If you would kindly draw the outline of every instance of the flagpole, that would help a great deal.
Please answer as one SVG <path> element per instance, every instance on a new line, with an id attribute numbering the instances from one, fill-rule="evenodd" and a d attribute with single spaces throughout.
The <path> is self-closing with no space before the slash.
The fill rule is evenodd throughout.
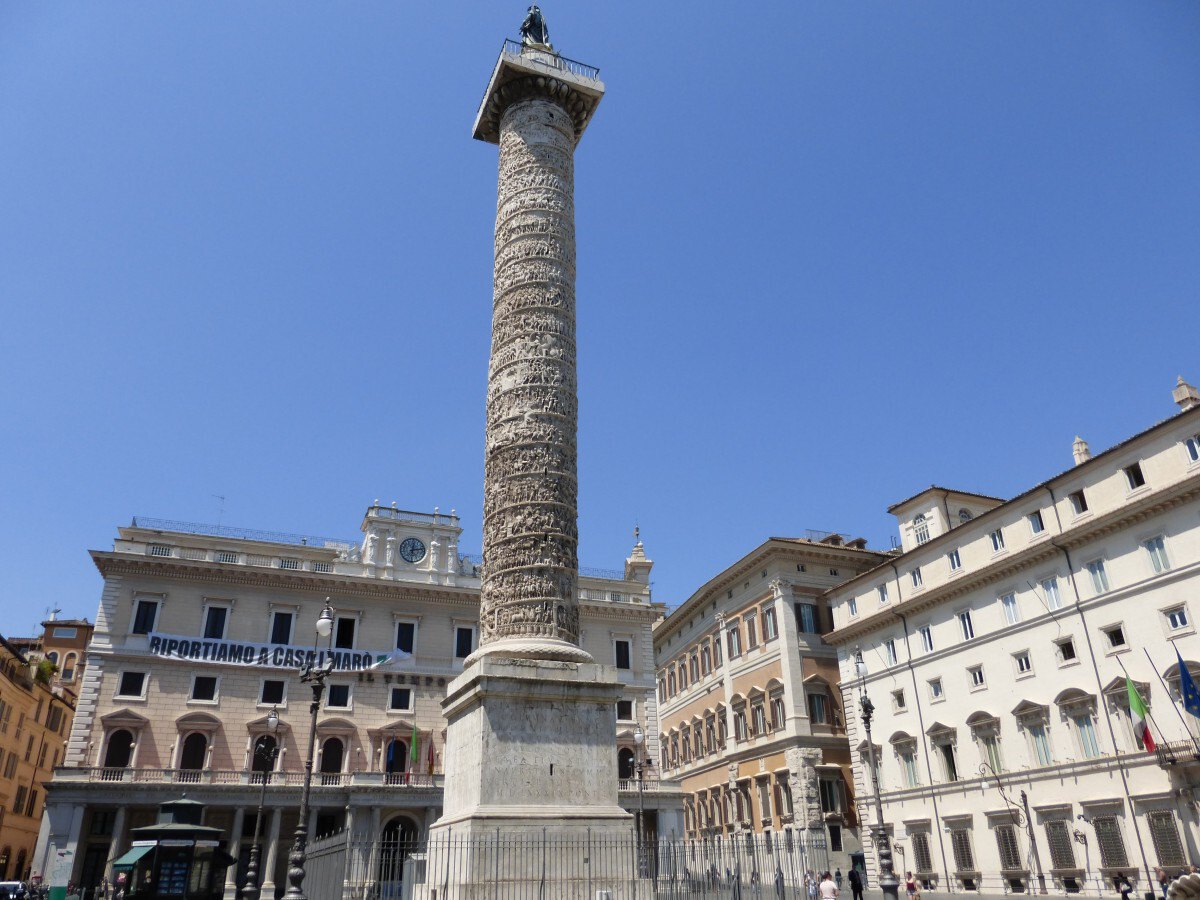
<path id="1" fill-rule="evenodd" d="M 1165 733 L 1158 724 L 1148 706 L 1146 706 L 1146 712 L 1148 717 L 1165 741 Z M 1125 675 L 1129 682 L 1133 681 L 1125 667 L 1119 656 L 1116 656 L 1115 659 Z M 1136 691 L 1136 682 L 1134 688 Z M 1151 660 L 1152 669 L 1153 664 Z"/>
<path id="2" fill-rule="evenodd" d="M 1152 667 L 1163 686 L 1169 699 L 1171 697 L 1171 704 L 1180 720 L 1184 728 L 1184 732 L 1193 743 L 1196 744 L 1196 739 L 1188 727 L 1187 722 L 1173 698 L 1169 687 L 1165 680 L 1155 665 L 1146 648 L 1143 648 L 1145 654 Z"/>

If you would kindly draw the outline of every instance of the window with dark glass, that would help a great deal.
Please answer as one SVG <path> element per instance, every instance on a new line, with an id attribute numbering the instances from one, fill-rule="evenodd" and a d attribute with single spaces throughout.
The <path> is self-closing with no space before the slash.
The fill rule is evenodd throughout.
<path id="1" fill-rule="evenodd" d="M 139 697 L 143 696 L 145 684 L 146 674 L 143 672 L 126 671 L 121 674 L 118 687 L 117 696 L 126 697 Z"/>
<path id="2" fill-rule="evenodd" d="M 328 686 L 327 693 L 326 706 L 332 708 L 348 708 L 350 705 L 350 685 L 344 684 L 333 684 Z"/>
<path id="3" fill-rule="evenodd" d="M 286 681 L 269 679 L 263 681 L 260 696 L 259 702 L 264 705 L 269 704 L 273 705 L 282 704 L 284 700 L 286 685 Z"/>
<path id="4" fill-rule="evenodd" d="M 197 675 L 193 681 L 192 694 L 191 699 L 198 701 L 211 701 L 215 700 L 217 691 L 217 678 L 214 676 L 205 676 Z"/>
<path id="5" fill-rule="evenodd" d="M 470 627 L 456 627 L 455 636 L 455 658 L 466 658 L 474 651 L 474 629 Z"/>
<path id="6" fill-rule="evenodd" d="M 224 638 L 228 612 L 227 608 L 218 606 L 207 607 L 204 628 L 204 638 L 211 640 L 220 640 Z"/>
<path id="7" fill-rule="evenodd" d="M 416 624 L 412 622 L 398 622 L 396 630 L 396 648 L 410 654 L 414 652 Z"/>
<path id="8" fill-rule="evenodd" d="M 334 647 L 340 649 L 353 649 L 355 645 L 356 630 L 357 620 L 352 617 L 337 617 L 334 638 Z"/>
<path id="9" fill-rule="evenodd" d="M 291 637 L 292 623 L 293 617 L 292 613 L 288 612 L 274 611 L 272 619 L 272 623 L 270 637 L 270 642 L 274 644 L 289 644 Z"/>
<path id="10" fill-rule="evenodd" d="M 132 634 L 149 634 L 155 628 L 158 606 L 158 602 L 151 600 L 137 600 L 132 628 Z"/>
<path id="11" fill-rule="evenodd" d="M 616 668 L 627 670 L 631 668 L 631 648 L 629 640 L 619 639 L 614 642 L 614 652 Z"/>

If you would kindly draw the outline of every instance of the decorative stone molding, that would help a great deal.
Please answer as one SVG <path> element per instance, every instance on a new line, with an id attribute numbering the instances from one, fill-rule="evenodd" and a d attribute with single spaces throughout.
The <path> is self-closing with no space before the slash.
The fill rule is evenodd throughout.
<path id="1" fill-rule="evenodd" d="M 525 100 L 537 99 L 549 101 L 563 110 L 571 125 L 571 144 L 581 135 L 596 104 L 595 100 L 574 89 L 571 85 L 550 76 L 528 76 L 505 83 L 493 92 L 480 116 L 480 131 L 489 135 L 499 133 L 503 137 L 503 116 L 510 106 Z"/>
<path id="2" fill-rule="evenodd" d="M 822 763 L 822 751 L 816 748 L 792 747 L 785 750 L 785 759 L 789 769 L 789 785 L 793 799 L 794 816 L 797 823 L 803 822 L 808 828 L 822 828 L 824 819 L 821 808 L 818 777 L 816 767 Z"/>

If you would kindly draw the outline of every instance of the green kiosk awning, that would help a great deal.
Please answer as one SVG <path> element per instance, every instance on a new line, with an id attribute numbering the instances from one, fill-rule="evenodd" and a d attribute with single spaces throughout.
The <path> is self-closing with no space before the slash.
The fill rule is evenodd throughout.
<path id="1" fill-rule="evenodd" d="M 155 849 L 155 845 L 150 845 L 133 847 L 126 853 L 113 862 L 112 867 L 114 870 L 125 869 L 132 869 L 136 863 L 146 855 Z"/>

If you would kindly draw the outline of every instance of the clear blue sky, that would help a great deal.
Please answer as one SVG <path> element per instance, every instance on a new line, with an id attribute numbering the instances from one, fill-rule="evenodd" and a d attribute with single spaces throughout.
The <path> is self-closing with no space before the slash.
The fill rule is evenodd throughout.
<path id="1" fill-rule="evenodd" d="M 1197 322 L 1200 264 L 1200 4 L 1184 2 L 631 4 L 545 1 L 551 36 L 562 53 L 600 67 L 609 91 L 577 154 L 581 408 L 581 561 L 619 567 L 640 520 L 660 599 L 674 604 L 769 535 L 800 535 L 806 527 L 853 532 L 885 547 L 894 527 L 884 507 L 932 482 L 1008 496 L 1068 466 L 1076 432 L 1101 449 L 1174 412 L 1168 395 L 1178 373 L 1200 382 Z M 0 546 L 5 547 L 0 633 L 28 632 L 47 605 L 94 617 L 101 583 L 88 557 L 136 514 L 214 523 L 223 494 L 225 524 L 353 537 L 371 500 L 464 514 L 464 549 L 478 550 L 496 148 L 470 140 L 469 126 L 503 37 L 517 33 L 523 3 L 7 2 L 0 4 L 0 368 L 5 404 L 0 452 Z"/>

